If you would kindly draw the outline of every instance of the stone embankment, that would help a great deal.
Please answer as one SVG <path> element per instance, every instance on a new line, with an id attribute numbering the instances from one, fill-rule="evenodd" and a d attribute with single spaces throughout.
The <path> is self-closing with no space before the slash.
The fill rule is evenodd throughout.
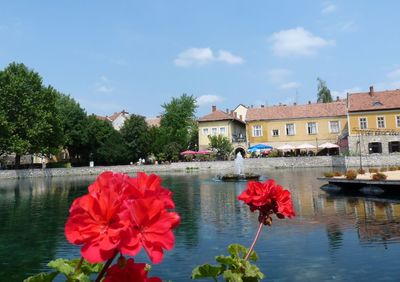
<path id="1" fill-rule="evenodd" d="M 183 162 L 159 165 L 145 165 L 105 166 L 65 168 L 28 169 L 24 170 L 0 170 L 0 179 L 7 179 L 39 177 L 53 177 L 89 175 L 97 175 L 104 171 L 108 170 L 129 173 L 134 173 L 140 171 L 158 173 L 186 171 L 209 171 L 217 174 L 220 173 L 234 172 L 235 168 L 234 161 L 215 161 L 211 162 Z M 350 157 L 338 156 L 318 156 L 316 157 L 296 157 L 274 158 L 244 159 L 244 171 L 250 171 L 253 169 L 291 168 L 333 167 L 358 167 L 360 164 L 360 158 L 354 156 Z M 361 159 L 363 167 L 378 167 L 400 165 L 400 154 L 393 154 L 389 155 L 371 155 L 365 156 Z"/>

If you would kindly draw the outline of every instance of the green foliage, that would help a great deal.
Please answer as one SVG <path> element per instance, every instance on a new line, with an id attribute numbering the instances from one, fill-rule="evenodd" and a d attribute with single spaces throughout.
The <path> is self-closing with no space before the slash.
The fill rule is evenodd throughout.
<path id="1" fill-rule="evenodd" d="M 45 87 L 39 74 L 29 69 L 23 64 L 12 63 L 0 73 L 0 125 L 5 130 L 6 134 L 0 137 L 0 152 L 13 152 L 17 154 L 16 161 L 16 165 L 19 166 L 19 156 L 28 153 L 56 154 L 62 141 L 61 125 L 56 105 L 57 92 L 51 87 Z"/>
<path id="2" fill-rule="evenodd" d="M 63 134 L 63 148 L 68 150 L 71 159 L 76 160 L 80 162 L 84 161 L 81 159 L 85 154 L 87 149 L 88 141 L 88 134 L 87 130 L 88 125 L 87 116 L 85 110 L 81 108 L 79 104 L 71 97 L 57 92 L 57 107 L 61 123 L 62 130 Z"/>
<path id="3" fill-rule="evenodd" d="M 330 90 L 329 89 L 327 86 L 325 81 L 320 78 L 317 78 L 318 83 L 318 87 L 317 100 L 320 104 L 320 102 L 324 103 L 328 103 L 333 101 Z"/>
<path id="4" fill-rule="evenodd" d="M 209 144 L 210 148 L 216 151 L 217 151 L 217 155 L 219 159 L 227 159 L 233 150 L 233 146 L 229 139 L 226 137 L 221 135 L 217 135 L 211 136 L 212 135 L 208 136 L 210 142 Z"/>
<path id="5" fill-rule="evenodd" d="M 101 271 L 103 264 L 91 264 L 84 260 L 79 268 L 80 269 L 76 269 L 81 259 L 66 260 L 61 258 L 49 262 L 47 266 L 55 270 L 55 271 L 48 273 L 40 273 L 34 276 L 32 276 L 24 280 L 24 282 L 50 282 L 54 280 L 54 278 L 60 274 L 63 274 L 68 282 L 90 282 L 90 275 L 93 273 L 97 273 Z"/>
<path id="6" fill-rule="evenodd" d="M 250 261 L 244 260 L 244 258 L 248 251 L 247 247 L 237 244 L 233 244 L 228 246 L 228 250 L 229 256 L 224 256 L 222 255 L 215 258 L 219 265 L 204 264 L 193 269 L 192 274 L 192 279 L 213 278 L 216 282 L 218 277 L 222 275 L 225 281 L 236 282 L 255 282 L 260 281 L 264 278 L 264 274 L 261 272 L 257 266 L 251 264 Z M 248 259 L 254 262 L 258 260 L 257 254 L 253 251 Z"/>
<path id="7" fill-rule="evenodd" d="M 131 161 L 136 162 L 140 158 L 146 158 L 148 155 L 150 150 L 149 139 L 149 128 L 146 122 L 145 117 L 132 114 L 129 119 L 125 121 L 123 126 L 120 131 L 123 138 L 126 143 L 128 152 L 127 156 Z"/>

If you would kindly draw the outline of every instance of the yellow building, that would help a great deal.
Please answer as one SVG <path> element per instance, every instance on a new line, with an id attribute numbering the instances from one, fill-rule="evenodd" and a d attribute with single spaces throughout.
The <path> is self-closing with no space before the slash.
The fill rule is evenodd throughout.
<path id="1" fill-rule="evenodd" d="M 369 92 L 348 94 L 348 109 L 349 139 L 349 148 L 351 152 L 356 153 L 369 154 L 388 154 L 400 152 L 400 90 L 379 91 L 375 91 L 371 85 Z"/>
<path id="2" fill-rule="evenodd" d="M 222 135 L 228 138 L 233 144 L 236 152 L 238 150 L 244 151 L 246 148 L 246 130 L 245 123 L 243 120 L 243 116 L 238 116 L 236 111 L 231 111 L 233 112 L 225 111 L 225 112 L 217 109 L 216 106 L 212 106 L 212 112 L 209 114 L 200 118 L 198 121 L 199 133 L 199 150 L 204 150 L 209 148 L 209 142 L 208 135 Z"/>
<path id="3" fill-rule="evenodd" d="M 294 147 L 304 144 L 309 144 L 316 147 L 321 144 L 327 142 L 339 144 L 347 135 L 346 102 L 341 100 L 330 103 L 311 103 L 303 105 L 283 105 L 248 109 L 246 119 L 247 134 L 249 146 L 261 143 L 269 145 L 276 148 L 286 144 Z"/>

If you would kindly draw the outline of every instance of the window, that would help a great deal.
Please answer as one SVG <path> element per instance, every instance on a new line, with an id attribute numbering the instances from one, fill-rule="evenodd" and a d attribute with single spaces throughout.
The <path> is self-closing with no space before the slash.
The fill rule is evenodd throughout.
<path id="1" fill-rule="evenodd" d="M 308 133 L 308 134 L 312 135 L 310 134 L 317 134 L 317 126 L 315 122 L 309 122 L 307 127 Z"/>
<path id="2" fill-rule="evenodd" d="M 382 144 L 379 142 L 373 142 L 368 144 L 369 150 L 369 152 L 370 154 L 375 153 L 382 153 Z"/>
<path id="3" fill-rule="evenodd" d="M 360 118 L 359 119 L 359 125 L 360 129 L 367 129 L 368 127 L 367 122 L 367 118 L 363 117 L 362 117 Z"/>
<path id="4" fill-rule="evenodd" d="M 396 116 L 396 127 L 400 127 L 400 116 Z"/>
<path id="5" fill-rule="evenodd" d="M 400 142 L 398 141 L 393 141 L 388 143 L 389 149 L 389 153 L 400 152 Z"/>
<path id="6" fill-rule="evenodd" d="M 272 136 L 275 137 L 279 136 L 279 130 L 277 129 L 273 129 L 272 132 Z"/>
<path id="7" fill-rule="evenodd" d="M 208 136 L 209 132 L 208 134 L 208 128 L 203 128 L 203 135 Z"/>
<path id="8" fill-rule="evenodd" d="M 295 129 L 294 124 L 290 123 L 292 124 L 286 124 L 286 135 L 291 136 L 295 135 Z"/>
<path id="9" fill-rule="evenodd" d="M 377 127 L 380 128 L 385 128 L 385 121 L 384 117 L 377 117 Z"/>
<path id="10" fill-rule="evenodd" d="M 211 131 L 212 136 L 213 135 L 217 135 L 217 128 L 212 128 Z"/>
<path id="11" fill-rule="evenodd" d="M 258 137 L 262 136 L 262 126 L 260 125 L 256 125 L 254 126 L 253 127 L 253 137 Z"/>
<path id="12" fill-rule="evenodd" d="M 225 127 L 221 127 L 220 129 L 220 133 L 221 135 L 225 135 Z"/>
<path id="13" fill-rule="evenodd" d="M 339 133 L 340 129 L 339 125 L 339 121 L 331 121 L 329 122 L 330 132 L 333 133 Z"/>

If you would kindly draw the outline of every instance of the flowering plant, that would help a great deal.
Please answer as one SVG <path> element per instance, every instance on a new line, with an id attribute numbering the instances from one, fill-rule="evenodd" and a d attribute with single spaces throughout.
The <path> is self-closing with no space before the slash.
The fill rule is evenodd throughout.
<path id="1" fill-rule="evenodd" d="M 27 282 L 46 282 L 53 281 L 56 276 L 63 274 L 68 281 L 76 281 L 87 282 L 91 281 L 91 276 L 96 276 L 95 282 L 137 281 L 142 282 L 162 282 L 159 277 L 148 277 L 150 266 L 143 263 L 136 263 L 134 259 L 125 257 L 137 255 L 143 248 L 149 257 L 152 263 L 158 264 L 163 260 L 164 250 L 172 250 L 175 240 L 172 230 L 180 224 L 180 215 L 170 210 L 176 207 L 172 199 L 172 193 L 167 189 L 161 186 L 161 178 L 153 174 L 138 173 L 136 177 L 132 178 L 123 173 L 104 172 L 98 176 L 95 182 L 88 187 L 88 193 L 74 200 L 69 210 L 70 214 L 65 226 L 65 234 L 68 241 L 73 244 L 81 246 L 81 258 L 72 260 L 58 259 L 52 261 L 47 265 L 55 271 L 48 273 L 41 273 L 23 280 Z M 246 203 L 252 212 L 258 211 L 259 226 L 252 244 L 249 249 L 237 244 L 233 244 L 228 247 L 229 256 L 216 256 L 217 266 L 206 264 L 196 267 L 192 272 L 192 279 L 207 278 L 213 278 L 216 282 L 218 276 L 222 276 L 227 281 L 260 281 L 264 276 L 257 266 L 249 263 L 258 259 L 254 247 L 263 226 L 272 224 L 272 214 L 276 214 L 278 218 L 292 217 L 295 215 L 289 191 L 285 190 L 271 179 L 263 183 L 255 182 L 249 182 L 246 189 L 239 195 L 238 199 Z M 119 254 L 116 263 L 112 263 Z"/>
<path id="2" fill-rule="evenodd" d="M 142 263 L 135 263 L 133 259 L 126 260 L 125 256 L 135 256 L 143 248 L 153 263 L 159 263 L 163 260 L 164 250 L 171 250 L 174 245 L 174 235 L 172 230 L 179 225 L 180 216 L 176 213 L 169 210 L 175 207 L 172 197 L 172 193 L 167 189 L 161 186 L 161 178 L 153 174 L 138 173 L 136 178 L 132 178 L 125 174 L 109 172 L 103 172 L 88 189 L 88 193 L 74 200 L 69 210 L 70 214 L 65 226 L 65 234 L 68 241 L 73 244 L 81 246 L 81 260 L 69 260 L 59 259 L 51 262 L 47 265 L 56 270 L 50 273 L 41 273 L 24 281 L 52 281 L 58 274 L 62 273 L 67 277 L 67 281 L 90 281 L 90 274 L 99 272 L 95 281 L 143 281 L 154 282 L 162 280 L 156 277 L 147 278 L 149 267 Z M 120 256 L 116 265 L 111 266 L 114 259 L 119 254 Z"/>
<path id="3" fill-rule="evenodd" d="M 215 258 L 219 265 L 204 264 L 193 269 L 192 274 L 192 279 L 211 278 L 217 281 L 218 276 L 222 276 L 227 281 L 259 281 L 264 278 L 264 275 L 257 266 L 251 264 L 248 260 L 257 261 L 258 257 L 254 250 L 254 248 L 260 234 L 261 230 L 264 225 L 272 226 L 272 215 L 275 214 L 278 218 L 282 219 L 286 217 L 291 218 L 295 215 L 290 192 L 284 189 L 273 180 L 271 179 L 263 183 L 252 181 L 249 182 L 245 190 L 238 196 L 238 200 L 240 200 L 247 204 L 252 212 L 259 211 L 258 217 L 259 225 L 254 239 L 249 249 L 241 245 L 235 244 L 229 246 L 228 249 L 230 256 L 218 256 Z"/>

